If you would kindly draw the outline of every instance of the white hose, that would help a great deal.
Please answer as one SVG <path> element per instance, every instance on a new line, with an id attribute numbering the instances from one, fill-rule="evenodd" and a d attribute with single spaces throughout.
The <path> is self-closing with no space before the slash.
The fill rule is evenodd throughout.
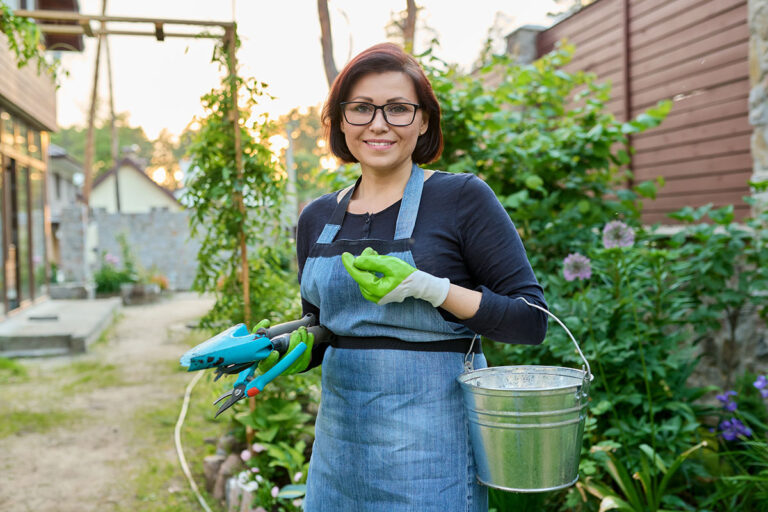
<path id="1" fill-rule="evenodd" d="M 184 455 L 181 443 L 181 429 L 187 413 L 192 390 L 202 376 L 203 372 L 199 372 L 189 383 L 186 388 L 183 404 L 177 421 L 175 427 L 174 437 L 176 450 L 181 467 L 186 477 L 202 508 L 207 512 L 212 512 L 202 496 L 192 476 Z"/>

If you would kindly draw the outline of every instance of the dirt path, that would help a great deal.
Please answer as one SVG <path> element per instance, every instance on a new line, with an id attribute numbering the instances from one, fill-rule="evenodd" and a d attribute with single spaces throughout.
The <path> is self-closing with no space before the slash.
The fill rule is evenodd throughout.
<path id="1" fill-rule="evenodd" d="M 153 452 L 164 461 L 174 461 L 172 412 L 178 410 L 190 374 L 178 371 L 178 357 L 189 347 L 190 331 L 187 326 L 211 308 L 212 300 L 186 292 L 150 305 L 125 307 L 107 339 L 95 345 L 87 354 L 78 357 L 23 361 L 28 376 L 18 381 L 0 385 L 0 419 L 13 418 L 21 427 L 0 440 L 0 511 L 55 511 L 156 510 L 151 507 L 125 507 L 136 499 L 135 476 L 147 471 L 147 453 Z M 157 434 L 151 419 L 157 410 L 164 410 L 160 436 L 163 440 L 162 448 L 155 448 Z"/>

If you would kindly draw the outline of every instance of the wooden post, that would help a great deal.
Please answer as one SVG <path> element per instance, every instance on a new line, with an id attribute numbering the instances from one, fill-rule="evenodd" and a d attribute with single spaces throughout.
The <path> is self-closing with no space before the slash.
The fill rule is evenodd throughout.
<path id="1" fill-rule="evenodd" d="M 232 116 L 234 132 L 234 146 L 236 175 L 239 182 L 243 180 L 243 169 L 241 147 L 241 136 L 239 122 L 238 92 L 236 50 L 236 30 L 234 26 L 227 31 L 225 36 L 228 48 L 229 58 L 229 73 L 232 102 Z M 249 268 L 247 254 L 246 234 L 243 223 L 239 232 L 239 237 L 241 261 L 241 279 L 243 291 L 244 320 L 247 327 L 252 328 L 250 310 Z M 241 214 L 245 217 L 246 212 L 241 191 L 234 191 L 234 200 Z M 246 438 L 248 449 L 252 451 L 253 437 L 253 431 L 252 427 L 246 427 Z M 256 409 L 255 397 L 249 397 L 249 409 L 252 413 Z"/>
<path id="2" fill-rule="evenodd" d="M 102 41 L 104 36 L 99 34 L 97 45 L 95 64 L 93 85 L 90 104 L 84 162 L 83 164 L 84 170 L 83 201 L 87 207 L 89 204 L 90 194 L 93 179 L 92 174 L 92 165 L 94 149 L 94 126 L 96 105 L 98 97 L 98 78 L 99 72 Z M 104 16 L 106 8 L 106 0 L 102 0 L 102 16 Z M 104 30 L 104 23 L 102 22 L 100 27 Z"/>
<path id="3" fill-rule="evenodd" d="M 629 0 L 622 0 L 620 8 L 622 23 L 622 75 L 624 88 L 623 110 L 624 122 L 629 122 L 632 118 L 632 98 L 631 75 L 631 55 L 630 24 L 631 20 L 630 15 L 630 4 Z M 628 169 L 631 173 L 633 165 L 631 151 L 632 139 L 632 134 L 626 134 L 627 143 L 625 149 L 629 159 L 626 165 Z M 630 177 L 628 181 L 627 186 L 631 188 L 634 184 L 634 177 Z"/>
<path id="4" fill-rule="evenodd" d="M 108 78 L 109 92 L 110 120 L 111 138 L 111 154 L 115 171 L 114 179 L 115 183 L 116 212 L 121 213 L 120 193 L 119 182 L 118 155 L 119 144 L 114 105 L 114 94 L 112 70 L 109 43 L 107 37 L 103 35 L 104 39 L 106 57 Z"/>

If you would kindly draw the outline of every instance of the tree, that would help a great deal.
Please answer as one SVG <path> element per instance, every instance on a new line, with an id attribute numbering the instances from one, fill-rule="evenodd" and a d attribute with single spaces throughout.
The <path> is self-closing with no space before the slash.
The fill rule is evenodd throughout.
<path id="1" fill-rule="evenodd" d="M 329 87 L 330 87 L 338 74 L 333 55 L 333 44 L 329 13 L 327 0 L 317 0 L 319 21 L 321 28 L 321 40 L 323 59 L 326 76 Z"/>
<path id="2" fill-rule="evenodd" d="M 407 52 L 413 52 L 414 38 L 416 26 L 417 14 L 421 8 L 417 7 L 414 0 L 406 0 L 406 9 L 397 14 L 393 13 L 393 18 L 387 26 L 387 37 L 398 39 L 402 38 L 401 43 Z M 331 87 L 338 73 L 333 54 L 333 42 L 328 5 L 328 0 L 317 0 L 318 14 L 321 30 L 321 42 L 324 67 L 329 87 Z"/>
<path id="3" fill-rule="evenodd" d="M 407 0 L 405 10 L 391 13 L 391 18 L 386 27 L 387 34 L 387 38 L 402 45 L 405 50 L 410 53 L 414 53 L 414 43 L 416 28 L 417 16 L 419 11 L 423 9 L 422 7 L 417 7 L 414 0 Z"/>
<path id="4" fill-rule="evenodd" d="M 118 136 L 121 146 L 126 147 L 131 147 L 137 156 L 149 162 L 153 154 L 153 142 L 149 140 L 142 127 L 130 125 L 128 112 L 118 113 L 116 121 Z M 115 163 L 112 158 L 110 125 L 108 119 L 100 119 L 96 124 L 94 134 L 94 162 L 92 167 L 96 177 L 114 167 Z M 74 158 L 83 161 L 85 153 L 86 135 L 86 128 L 79 126 L 70 126 L 52 134 L 51 142 L 65 149 Z"/>

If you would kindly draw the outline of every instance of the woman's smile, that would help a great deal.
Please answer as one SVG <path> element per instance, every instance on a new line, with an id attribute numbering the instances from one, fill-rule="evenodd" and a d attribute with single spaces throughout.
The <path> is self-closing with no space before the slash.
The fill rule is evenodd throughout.
<path id="1" fill-rule="evenodd" d="M 364 143 L 369 146 L 376 150 L 385 150 L 391 148 L 395 143 L 395 141 L 382 139 L 364 139 Z"/>

